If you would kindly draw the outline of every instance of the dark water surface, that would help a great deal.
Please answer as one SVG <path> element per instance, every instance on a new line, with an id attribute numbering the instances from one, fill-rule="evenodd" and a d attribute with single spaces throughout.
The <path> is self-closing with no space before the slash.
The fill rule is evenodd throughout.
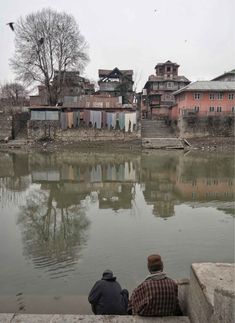
<path id="1" fill-rule="evenodd" d="M 103 270 L 112 269 L 123 287 L 128 288 L 130 292 L 147 275 L 146 258 L 150 253 L 161 253 L 166 271 L 173 278 L 189 277 L 190 266 L 192 262 L 233 262 L 234 224 L 234 161 L 233 154 L 168 152 L 156 151 L 141 154 L 100 152 L 20 153 L 0 153 L 0 312 L 69 313 L 90 313 L 90 308 L 87 299 L 87 295 L 94 282 L 100 277 Z"/>

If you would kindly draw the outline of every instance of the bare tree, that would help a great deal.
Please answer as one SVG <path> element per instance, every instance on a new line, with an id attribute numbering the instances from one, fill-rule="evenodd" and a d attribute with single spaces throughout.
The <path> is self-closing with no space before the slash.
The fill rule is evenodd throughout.
<path id="1" fill-rule="evenodd" d="M 22 106 L 26 102 L 27 92 L 26 88 L 21 84 L 17 82 L 8 82 L 10 83 L 5 83 L 5 84 L 1 86 L 1 98 L 4 99 L 9 106 Z"/>
<path id="2" fill-rule="evenodd" d="M 64 75 L 67 70 L 76 70 L 81 71 L 85 66 L 89 60 L 87 52 L 87 44 L 84 38 L 80 33 L 78 25 L 73 17 L 64 12 L 60 13 L 51 9 L 44 9 L 28 15 L 24 18 L 20 18 L 15 25 L 15 52 L 14 56 L 11 60 L 11 65 L 18 77 L 29 84 L 36 81 L 44 85 L 47 91 L 49 104 L 55 104 L 63 86 Z M 51 83 L 56 74 L 56 82 Z"/>

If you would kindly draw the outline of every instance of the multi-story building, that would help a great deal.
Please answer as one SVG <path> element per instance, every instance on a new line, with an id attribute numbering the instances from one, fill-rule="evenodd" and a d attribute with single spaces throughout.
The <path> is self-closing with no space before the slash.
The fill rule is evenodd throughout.
<path id="1" fill-rule="evenodd" d="M 173 92 L 184 87 L 191 82 L 184 76 L 179 76 L 178 71 L 179 65 L 168 60 L 164 63 L 158 63 L 155 67 L 156 75 L 150 75 L 145 85 L 143 90 L 142 105 L 143 115 L 148 118 L 161 117 L 166 117 L 169 113 L 169 109 L 175 101 L 174 99 Z"/>
<path id="2" fill-rule="evenodd" d="M 79 71 L 67 71 L 60 73 L 60 78 L 58 71 L 55 71 L 55 74 L 53 80 L 53 86 L 55 86 L 59 92 L 59 96 L 62 101 L 65 96 L 68 96 L 89 95 L 94 94 L 95 90 L 94 88 L 94 84 L 92 83 L 87 79 L 83 77 L 81 77 Z"/>
<path id="3" fill-rule="evenodd" d="M 212 79 L 212 81 L 233 81 L 234 83 L 235 79 L 235 69 L 232 70 L 228 72 L 225 72 L 225 73 L 221 75 L 216 77 L 217 78 Z"/>
<path id="4" fill-rule="evenodd" d="M 66 102 L 73 102 L 75 97 L 82 95 L 92 95 L 95 91 L 94 84 L 87 79 L 83 77 L 81 77 L 79 71 L 64 71 L 59 74 L 56 70 L 52 83 L 51 89 L 54 94 L 55 102 L 61 104 L 65 101 Z M 48 105 L 48 93 L 46 87 L 43 85 L 38 85 L 38 95 L 30 96 L 30 106 L 41 106 Z"/>
<path id="5" fill-rule="evenodd" d="M 134 95 L 133 86 L 134 82 L 133 81 L 133 70 L 119 70 L 116 66 L 113 70 L 109 70 L 99 69 L 98 71 L 99 75 L 99 79 L 98 83 L 99 87 L 99 91 L 96 93 L 103 96 L 107 96 L 111 97 L 116 96 L 121 97 L 121 102 L 119 103 L 126 104 L 132 104 L 133 102 Z"/>
<path id="6" fill-rule="evenodd" d="M 201 117 L 206 116 L 211 116 L 234 115 L 235 109 L 235 82 L 229 81 L 199 81 L 192 83 L 185 87 L 174 92 L 176 103 L 171 110 L 171 119 L 178 119 L 179 116 L 196 115 Z"/>

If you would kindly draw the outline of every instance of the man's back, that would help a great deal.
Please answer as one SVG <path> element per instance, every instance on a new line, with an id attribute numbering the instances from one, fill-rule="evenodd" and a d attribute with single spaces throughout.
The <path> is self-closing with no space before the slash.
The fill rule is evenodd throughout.
<path id="1" fill-rule="evenodd" d="M 171 279 L 167 277 L 163 277 L 162 279 L 157 279 L 153 277 L 149 277 L 136 288 L 133 292 L 129 303 L 129 307 L 132 311 L 133 316 L 136 314 L 144 316 L 171 316 L 180 314 L 180 310 L 178 302 L 178 287 L 176 283 Z"/>
<path id="2" fill-rule="evenodd" d="M 112 271 L 106 270 L 103 274 L 102 280 L 97 281 L 91 290 L 88 297 L 88 301 L 91 303 L 93 312 L 98 315 L 111 315 L 109 314 L 118 315 L 123 315 L 127 314 L 128 296 L 128 291 L 121 288 L 120 284 L 116 281 L 116 277 L 114 277 Z"/>

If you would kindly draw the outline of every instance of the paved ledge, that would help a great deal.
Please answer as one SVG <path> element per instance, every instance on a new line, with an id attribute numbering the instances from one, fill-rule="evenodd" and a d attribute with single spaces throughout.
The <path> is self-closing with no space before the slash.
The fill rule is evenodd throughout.
<path id="1" fill-rule="evenodd" d="M 214 293 L 215 289 L 219 289 L 226 290 L 228 294 L 233 294 L 235 287 L 235 283 L 234 279 L 235 275 L 235 264 L 225 263 L 192 263 L 192 268 L 198 280 L 198 282 L 210 304 L 214 305 Z"/>
<path id="2" fill-rule="evenodd" d="M 111 316 L 113 315 L 108 316 L 98 315 L 99 316 L 91 315 L 61 315 L 57 314 L 55 315 L 39 314 L 41 315 L 33 314 L 0 314 L 0 322 L 3 323 L 78 323 L 76 322 L 83 323 L 190 323 L 189 318 L 184 316 L 178 317 L 150 317 L 128 316 Z"/>

